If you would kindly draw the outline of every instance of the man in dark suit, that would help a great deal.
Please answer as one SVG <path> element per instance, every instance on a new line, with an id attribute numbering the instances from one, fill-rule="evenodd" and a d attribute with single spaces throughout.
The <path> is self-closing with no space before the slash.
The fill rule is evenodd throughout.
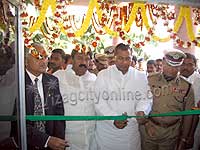
<path id="1" fill-rule="evenodd" d="M 64 115 L 64 111 L 62 98 L 60 92 L 57 78 L 53 76 L 46 73 L 47 65 L 47 56 L 44 47 L 38 43 L 34 43 L 30 49 L 25 48 L 25 58 L 26 70 L 25 75 L 26 89 L 26 115 Z M 58 150 L 64 150 L 68 145 L 67 141 L 64 140 L 65 136 L 65 121 L 37 121 L 35 122 L 27 121 L 27 138 L 28 150 L 43 150 L 47 149 Z"/>

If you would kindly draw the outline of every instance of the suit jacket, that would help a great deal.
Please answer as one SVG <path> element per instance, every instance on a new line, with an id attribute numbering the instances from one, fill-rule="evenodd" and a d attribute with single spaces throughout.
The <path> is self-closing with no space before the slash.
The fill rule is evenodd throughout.
<path id="1" fill-rule="evenodd" d="M 65 121 L 46 121 L 45 124 L 45 133 L 39 131 L 34 127 L 34 123 L 35 122 L 27 121 L 27 139 L 28 149 L 43 149 L 46 142 L 49 136 L 52 136 L 64 139 L 65 137 Z M 58 80 L 55 76 L 45 73 L 44 72 L 42 79 L 43 89 L 44 95 L 44 99 L 45 115 L 64 115 L 64 110 L 62 98 L 60 93 Z M 26 113 L 26 115 L 34 115 L 34 108 L 33 87 L 32 81 L 27 73 L 25 73 L 25 80 L 26 84 L 25 91 Z"/>

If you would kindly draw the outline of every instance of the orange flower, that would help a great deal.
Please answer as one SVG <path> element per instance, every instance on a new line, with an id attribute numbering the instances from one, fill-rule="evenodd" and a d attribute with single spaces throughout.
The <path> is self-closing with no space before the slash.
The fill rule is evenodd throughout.
<path id="1" fill-rule="evenodd" d="M 53 38 L 58 38 L 58 34 L 53 33 L 53 35 L 52 33 Z"/>
<path id="2" fill-rule="evenodd" d="M 75 37 L 75 34 L 73 33 L 67 33 L 67 36 L 70 37 Z"/>
<path id="3" fill-rule="evenodd" d="M 140 42 L 140 45 L 144 46 L 146 44 L 144 42 Z"/>
<path id="4" fill-rule="evenodd" d="M 97 35 L 96 40 L 100 40 L 100 39 Z"/>
<path id="5" fill-rule="evenodd" d="M 57 9 L 61 9 L 63 7 L 61 5 L 57 5 L 56 7 Z"/>
<path id="6" fill-rule="evenodd" d="M 147 41 L 150 41 L 150 37 L 145 37 L 146 42 Z"/>
<path id="7" fill-rule="evenodd" d="M 54 14 L 56 17 L 60 17 L 60 16 L 59 12 L 57 12 Z"/>
<path id="8" fill-rule="evenodd" d="M 28 44 L 30 40 L 29 39 L 25 39 L 24 42 L 26 44 Z"/>
<path id="9" fill-rule="evenodd" d="M 113 18 L 118 18 L 118 14 L 113 14 Z"/>
<path id="10" fill-rule="evenodd" d="M 92 45 L 95 49 L 97 47 L 97 43 L 98 42 L 94 41 L 93 40 Z"/>
<path id="11" fill-rule="evenodd" d="M 66 13 L 67 15 L 67 11 L 62 11 L 61 13 L 65 15 Z"/>
<path id="12" fill-rule="evenodd" d="M 99 34 L 102 35 L 103 33 L 102 29 L 101 31 L 100 29 Z"/>
<path id="13" fill-rule="evenodd" d="M 57 18 L 56 20 L 55 18 L 54 21 L 57 25 L 58 21 Z"/>
<path id="14" fill-rule="evenodd" d="M 140 48 L 140 44 L 138 43 L 136 44 L 135 45 L 136 48 Z"/>
<path id="15" fill-rule="evenodd" d="M 20 15 L 20 17 L 27 17 L 28 15 L 28 13 L 22 12 Z"/>
<path id="16" fill-rule="evenodd" d="M 29 23 L 25 21 L 24 22 L 23 20 L 22 25 L 27 25 Z"/>
<path id="17" fill-rule="evenodd" d="M 148 34 L 152 35 L 153 33 L 152 29 L 149 29 Z"/>
<path id="18" fill-rule="evenodd" d="M 111 9 L 116 10 L 117 10 L 117 6 L 112 6 Z"/>
<path id="19" fill-rule="evenodd" d="M 122 37 L 124 36 L 124 31 L 120 31 L 119 36 Z"/>
<path id="20" fill-rule="evenodd" d="M 120 32 L 122 30 L 121 27 L 117 27 L 116 31 L 117 29 L 117 32 Z"/>

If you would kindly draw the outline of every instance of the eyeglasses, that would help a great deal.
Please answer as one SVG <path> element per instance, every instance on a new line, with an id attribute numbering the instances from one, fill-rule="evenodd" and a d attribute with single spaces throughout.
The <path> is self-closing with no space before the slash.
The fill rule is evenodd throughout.
<path id="1" fill-rule="evenodd" d="M 32 48 L 29 50 L 29 54 L 30 54 L 35 58 L 39 60 L 43 60 L 48 58 L 48 57 L 45 51 L 44 52 L 43 54 L 42 54 L 35 49 L 36 48 Z"/>

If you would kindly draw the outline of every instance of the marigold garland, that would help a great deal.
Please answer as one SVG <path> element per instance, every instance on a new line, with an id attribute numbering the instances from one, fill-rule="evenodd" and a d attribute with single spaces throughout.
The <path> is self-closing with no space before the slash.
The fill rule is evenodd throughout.
<path id="1" fill-rule="evenodd" d="M 139 3 L 135 3 L 133 8 L 132 9 L 130 14 L 129 17 L 127 24 L 125 25 L 123 30 L 127 32 L 128 31 L 129 31 L 132 24 L 136 17 L 136 12 L 138 9 L 140 5 Z"/>
<path id="2" fill-rule="evenodd" d="M 46 13 L 49 7 L 50 6 L 52 10 L 52 13 L 54 13 L 56 9 L 56 0 L 50 0 L 52 1 L 46 0 L 44 0 L 43 4 L 42 5 L 41 12 L 40 10 L 40 15 L 37 20 L 35 24 L 29 29 L 31 33 L 37 30 L 41 27 L 43 22 L 44 22 Z"/>
<path id="3" fill-rule="evenodd" d="M 181 40 L 179 38 L 175 37 L 176 41 L 181 41 L 182 45 L 186 45 L 190 46 L 195 44 L 195 46 L 200 46 L 200 43 L 198 43 L 194 34 L 193 29 L 190 7 L 185 6 L 181 6 L 180 9 L 177 19 L 174 25 L 174 30 L 173 30 L 175 34 L 178 32 L 183 22 L 183 19 L 185 19 L 187 31 L 187 34 L 191 42 L 185 42 L 186 44 Z M 134 22 L 136 17 L 136 13 L 140 7 L 143 23 L 148 31 L 152 30 L 149 34 L 149 35 L 153 40 L 161 42 L 166 42 L 170 40 L 170 36 L 164 37 L 166 38 L 161 38 L 155 35 L 153 32 L 154 31 L 152 27 L 150 27 L 147 16 L 145 3 L 134 3 L 134 5 L 129 16 L 129 18 L 123 29 L 124 32 L 129 32 L 133 22 Z M 93 12 L 96 7 L 96 12 L 99 19 L 101 20 L 103 12 L 102 11 L 97 1 L 98 0 L 90 0 L 87 13 L 85 18 L 82 24 L 81 28 L 74 33 L 67 33 L 64 27 L 63 23 L 58 22 L 58 25 L 60 29 L 60 31 L 67 35 L 79 37 L 83 36 L 84 34 L 87 30 L 89 26 L 93 13 Z M 45 28 L 41 28 L 44 21 L 46 21 L 45 18 L 46 13 L 49 7 L 49 5 L 52 9 L 52 13 L 54 13 L 56 9 L 56 0 L 44 0 L 44 1 L 41 7 L 40 15 L 35 23 L 29 29 L 30 33 L 32 33 L 37 30 L 41 29 L 43 34 Z M 117 31 L 112 30 L 106 25 L 104 25 L 103 28 L 107 34 L 111 35 L 111 36 L 115 37 L 119 36 L 119 32 Z"/>
<path id="4" fill-rule="evenodd" d="M 86 18 L 85 18 L 80 30 L 79 30 L 75 32 L 75 36 L 79 37 L 83 35 L 87 30 L 88 29 L 91 18 L 92 18 L 93 10 L 94 9 L 96 0 L 90 0 L 89 5 L 88 12 L 87 10 Z"/>
<path id="5" fill-rule="evenodd" d="M 177 33 L 179 30 L 183 22 L 183 18 L 185 18 L 186 26 L 187 30 L 187 34 L 190 40 L 191 41 L 195 40 L 195 36 L 193 32 L 193 28 L 192 24 L 191 15 L 190 7 L 182 6 L 180 7 L 180 11 L 177 19 L 174 25 L 174 33 Z"/>
<path id="6" fill-rule="evenodd" d="M 198 46 L 199 48 L 200 44 L 200 43 L 198 43 L 195 37 L 193 30 L 193 28 L 191 16 L 191 12 L 190 7 L 185 6 L 181 6 L 180 9 L 178 17 L 174 25 L 174 30 L 175 36 L 176 34 L 179 30 L 183 22 L 183 18 L 185 18 L 187 33 L 188 36 L 190 41 L 192 41 L 192 43 L 190 42 L 185 42 L 181 40 L 179 39 L 181 38 L 177 38 L 176 41 L 181 41 L 182 44 L 180 45 L 190 45 L 189 48 L 192 45 Z M 189 44 L 186 43 L 191 43 Z M 195 44 L 192 44 L 193 43 Z"/>
<path id="7" fill-rule="evenodd" d="M 115 37 L 119 36 L 118 35 L 118 33 L 114 31 L 113 31 L 108 27 L 105 25 L 103 28 L 106 32 L 107 33 L 112 36 Z M 102 13 L 100 9 L 100 7 L 97 2 L 97 0 L 93 0 L 95 1 L 95 5 L 97 10 L 96 9 L 97 12 L 97 16 L 100 18 L 98 19 L 102 18 Z"/>

